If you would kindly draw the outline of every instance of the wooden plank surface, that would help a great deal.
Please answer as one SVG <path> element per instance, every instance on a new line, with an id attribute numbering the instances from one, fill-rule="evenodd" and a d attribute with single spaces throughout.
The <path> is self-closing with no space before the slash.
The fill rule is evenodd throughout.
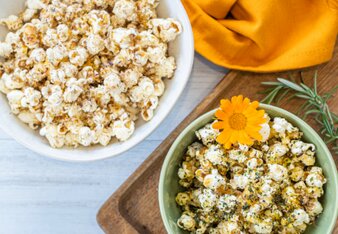
<path id="1" fill-rule="evenodd" d="M 259 85 L 263 81 L 275 80 L 278 77 L 287 77 L 289 74 L 296 78 L 300 76 L 298 71 L 270 74 L 258 74 L 234 71 L 231 71 L 215 88 L 162 143 L 122 186 L 107 200 L 100 210 L 97 216 L 97 220 L 102 229 L 107 233 L 165 233 L 159 211 L 157 195 L 157 189 L 160 170 L 163 161 L 168 150 L 175 139 L 185 127 L 200 115 L 218 106 L 219 100 L 223 98 L 227 98 L 235 95 L 242 94 L 256 100 L 260 100 L 263 96 L 256 93 L 265 88 Z M 303 73 L 305 83 L 310 83 L 315 70 L 318 70 L 318 88 L 319 92 L 325 92 L 329 90 L 334 86 L 338 84 L 338 51 L 336 45 L 336 52 L 334 58 L 329 63 L 305 70 Z M 281 107 L 295 113 L 300 102 L 296 100 L 294 101 L 281 103 Z M 332 107 L 333 112 L 338 113 L 338 99 L 335 95 L 328 104 Z M 309 121 L 312 126 L 318 130 L 318 126 L 313 122 Z M 338 156 L 333 156 L 337 166 L 338 164 Z M 334 233 L 338 233 L 338 227 L 336 226 Z"/>

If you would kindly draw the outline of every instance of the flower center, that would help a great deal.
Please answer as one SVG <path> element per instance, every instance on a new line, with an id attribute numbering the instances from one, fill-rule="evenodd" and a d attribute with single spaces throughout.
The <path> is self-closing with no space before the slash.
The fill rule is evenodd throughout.
<path id="1" fill-rule="evenodd" d="M 241 113 L 234 113 L 229 119 L 229 124 L 232 129 L 237 130 L 244 130 L 246 126 L 247 122 L 247 120 L 246 116 Z"/>

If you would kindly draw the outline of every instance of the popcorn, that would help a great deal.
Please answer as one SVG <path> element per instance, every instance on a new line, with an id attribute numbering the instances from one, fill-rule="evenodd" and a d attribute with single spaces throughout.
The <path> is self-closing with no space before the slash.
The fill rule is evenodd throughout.
<path id="1" fill-rule="evenodd" d="M 24 96 L 24 93 L 21 91 L 17 90 L 13 90 L 8 93 L 7 96 L 8 101 L 11 108 L 14 113 L 19 113 L 19 109 L 21 108 L 21 101 Z"/>
<path id="2" fill-rule="evenodd" d="M 34 63 L 41 63 L 45 61 L 46 57 L 46 53 L 44 49 L 42 48 L 36 48 L 31 51 L 30 58 Z"/>
<path id="3" fill-rule="evenodd" d="M 137 1 L 136 4 L 138 9 L 138 13 L 142 15 L 143 17 L 139 19 L 141 24 L 143 25 L 147 25 L 148 21 L 151 19 L 156 18 L 156 13 L 155 9 L 157 6 L 159 2 L 160 1 L 155 1 L 139 0 L 141 1 Z"/>
<path id="4" fill-rule="evenodd" d="M 78 66 L 82 66 L 86 61 L 88 57 L 88 54 L 85 48 L 81 47 L 77 47 L 76 49 L 69 52 L 68 56 L 71 63 Z"/>
<path id="5" fill-rule="evenodd" d="M 19 17 L 14 15 L 11 15 L 8 17 L 0 20 L 0 24 L 4 25 L 11 31 L 15 31 L 19 29 L 22 25 L 22 21 Z"/>
<path id="6" fill-rule="evenodd" d="M 145 66 L 147 64 L 148 60 L 148 55 L 145 51 L 141 50 L 137 50 L 136 52 L 135 50 L 134 59 L 134 64 L 138 66 Z"/>
<path id="7" fill-rule="evenodd" d="M 17 45 L 20 40 L 20 36 L 16 33 L 10 32 L 6 35 L 5 42 L 8 44 L 13 46 Z"/>
<path id="8" fill-rule="evenodd" d="M 94 141 L 95 137 L 95 133 L 90 128 L 86 127 L 81 127 L 79 131 L 79 135 L 78 138 L 79 143 L 83 145 L 84 146 L 88 146 Z"/>
<path id="9" fill-rule="evenodd" d="M 168 49 L 166 44 L 161 43 L 159 46 L 155 47 L 149 47 L 147 50 L 148 55 L 149 59 L 152 63 L 160 63 L 161 60 L 165 59 L 167 51 L 167 49 Z"/>
<path id="10" fill-rule="evenodd" d="M 110 25 L 110 14 L 103 10 L 92 10 L 92 11 L 88 13 L 88 21 L 92 28 L 92 33 L 97 34 L 105 34 L 107 31 Z"/>
<path id="11" fill-rule="evenodd" d="M 162 96 L 165 90 L 165 85 L 163 81 L 161 80 L 163 79 L 158 79 L 153 82 L 155 82 L 154 85 L 154 95 L 158 96 L 158 97 Z"/>
<path id="12" fill-rule="evenodd" d="M 129 48 L 129 47 L 133 46 L 133 40 L 137 33 L 135 29 L 122 28 L 119 28 L 115 29 L 110 29 L 109 35 L 110 41 L 116 43 L 120 48 L 125 49 Z"/>
<path id="13" fill-rule="evenodd" d="M 69 27 L 65 24 L 61 24 L 57 26 L 56 30 L 58 37 L 58 39 L 62 42 L 66 42 L 68 39 L 70 35 L 70 31 Z"/>
<path id="14" fill-rule="evenodd" d="M 67 52 L 66 48 L 60 45 L 56 45 L 56 46 L 52 48 L 48 48 L 46 51 L 47 58 L 49 62 L 56 66 L 66 57 L 67 57 Z"/>
<path id="15" fill-rule="evenodd" d="M 138 34 L 136 38 L 137 42 L 137 46 L 138 45 L 143 48 L 153 47 L 159 45 L 160 43 L 160 39 L 153 34 L 152 35 L 152 31 L 148 31 L 143 31 Z"/>
<path id="16" fill-rule="evenodd" d="M 94 112 L 97 108 L 97 104 L 96 104 L 95 100 L 85 100 L 82 105 L 82 110 L 85 112 L 90 113 Z"/>
<path id="17" fill-rule="evenodd" d="M 215 165 L 221 165 L 223 162 L 224 153 L 220 147 L 212 145 L 211 147 L 207 149 L 204 156 L 206 157 L 204 158 L 208 160 Z"/>
<path id="18" fill-rule="evenodd" d="M 198 198 L 199 201 L 204 210 L 208 212 L 209 211 L 217 204 L 217 195 L 210 189 L 204 189 L 202 194 L 199 195 Z"/>
<path id="19" fill-rule="evenodd" d="M 304 153 L 309 150 L 312 152 L 316 151 L 315 150 L 315 145 L 311 144 L 308 144 L 298 140 L 293 140 L 295 141 L 291 141 L 291 152 L 296 155 L 300 155 Z"/>
<path id="20" fill-rule="evenodd" d="M 10 31 L 6 36 L 4 42 L 0 42 L 0 56 L 4 59 L 0 82 L 0 91 L 6 95 L 12 112 L 23 122 L 33 129 L 40 129 L 40 135 L 45 137 L 53 148 L 87 146 L 96 144 L 107 145 L 113 140 L 127 141 L 135 131 L 135 122 L 140 118 L 149 122 L 153 117 L 159 104 L 159 98 L 166 91 L 163 79 L 172 77 L 176 68 L 175 59 L 168 56 L 168 42 L 180 32 L 175 26 L 177 22 L 171 19 L 157 22 L 156 8 L 158 4 L 157 0 L 37 0 L 26 0 L 26 9 L 17 16 L 12 15 L 7 18 L 0 20 L 0 24 L 6 25 Z M 152 24 L 147 22 L 155 20 Z M 161 27 L 155 29 L 154 25 Z M 160 32 L 161 28 L 166 32 Z"/>
<path id="21" fill-rule="evenodd" d="M 37 12 L 37 10 L 35 9 L 29 9 L 29 8 L 25 10 L 22 14 L 23 21 L 26 22 L 30 21 L 34 16 Z"/>
<path id="22" fill-rule="evenodd" d="M 226 194 L 222 196 L 221 196 L 219 200 L 217 205 L 218 209 L 224 212 L 229 213 L 235 208 L 237 201 L 237 197 L 233 195 L 230 195 Z"/>
<path id="23" fill-rule="evenodd" d="M 64 136 L 59 134 L 58 131 L 57 126 L 55 125 L 48 125 L 43 128 L 40 129 L 40 135 L 46 137 L 50 144 L 53 148 L 60 148 L 64 146 L 65 142 L 65 138 Z"/>
<path id="24" fill-rule="evenodd" d="M 261 130 L 259 132 L 262 136 L 262 142 L 266 142 L 269 138 L 270 134 L 270 127 L 268 123 L 265 123 L 260 126 L 262 127 Z"/>
<path id="25" fill-rule="evenodd" d="M 130 88 L 137 84 L 139 79 L 140 78 L 142 74 L 138 71 L 133 69 L 129 69 L 125 71 L 121 77 L 121 78 L 126 85 L 128 89 L 129 88 Z"/>
<path id="26" fill-rule="evenodd" d="M 40 102 L 41 96 L 42 96 L 40 92 L 40 91 L 34 89 L 34 88 L 29 87 L 24 89 L 24 97 L 21 101 L 21 103 L 23 103 L 25 107 L 29 106 L 33 107 L 37 106 Z"/>
<path id="27" fill-rule="evenodd" d="M 326 182 L 326 180 L 322 173 L 322 171 L 321 169 L 317 170 L 317 167 L 312 167 L 311 171 L 310 172 L 307 176 L 305 181 L 307 185 L 308 186 L 313 187 L 317 187 L 321 188 Z"/>
<path id="28" fill-rule="evenodd" d="M 24 75 L 25 71 L 22 71 L 18 69 L 17 68 L 13 74 L 10 74 L 4 73 L 1 78 L 4 82 L 5 87 L 11 90 L 15 89 L 19 89 L 23 87 L 24 85 Z"/>
<path id="29" fill-rule="evenodd" d="M 56 84 L 62 84 L 66 82 L 66 74 L 64 70 L 60 69 L 54 69 L 50 71 L 50 79 L 51 83 Z"/>
<path id="30" fill-rule="evenodd" d="M 135 128 L 134 122 L 126 122 L 119 120 L 120 121 L 115 121 L 113 124 L 113 133 L 116 137 L 118 139 L 122 141 L 124 141 L 128 139 L 132 134 L 134 132 Z"/>
<path id="31" fill-rule="evenodd" d="M 193 231 L 195 227 L 196 223 L 196 222 L 193 217 L 190 216 L 186 214 L 182 214 L 182 215 L 179 219 L 177 223 L 179 224 L 177 225 L 185 230 L 189 231 Z"/>
<path id="32" fill-rule="evenodd" d="M 270 220 L 264 220 L 266 221 L 262 221 L 254 224 L 253 227 L 254 231 L 257 233 L 264 234 L 268 234 L 272 232 L 273 228 L 272 221 Z"/>
<path id="33" fill-rule="evenodd" d="M 83 89 L 79 86 L 75 84 L 68 86 L 65 90 L 64 95 L 63 93 L 63 98 L 65 102 L 75 102 L 79 97 L 83 91 Z"/>
<path id="34" fill-rule="evenodd" d="M 104 146 L 107 146 L 111 140 L 111 136 L 112 138 L 111 134 L 107 131 L 101 131 L 96 134 L 98 135 L 97 138 L 99 139 L 97 139 L 100 144 Z"/>
<path id="35" fill-rule="evenodd" d="M 35 85 L 42 80 L 47 77 L 48 73 L 47 75 L 48 70 L 46 66 L 44 64 L 40 63 L 36 64 L 35 64 L 31 70 L 28 73 L 26 77 L 29 81 L 31 85 Z"/>
<path id="36" fill-rule="evenodd" d="M 287 173 L 288 173 L 286 168 L 280 165 L 276 164 L 270 164 L 268 165 L 269 169 L 269 174 L 270 178 L 271 178 L 275 181 L 280 182 L 286 178 L 287 178 Z"/>
<path id="37" fill-rule="evenodd" d="M 206 175 L 203 182 L 203 185 L 207 188 L 215 190 L 216 189 L 223 185 L 224 186 L 226 182 L 225 183 L 225 179 L 218 173 L 218 170 L 212 170 L 211 174 Z"/>
<path id="38" fill-rule="evenodd" d="M 142 77 L 139 81 L 138 87 L 139 86 L 141 88 L 143 96 L 145 97 L 149 97 L 149 96 L 153 95 L 154 91 L 154 86 L 152 81 L 147 77 Z"/>
<path id="39" fill-rule="evenodd" d="M 135 21 L 137 17 L 136 10 L 137 9 L 136 6 L 135 2 L 131 0 L 116 0 L 113 10 L 113 13 L 119 18 L 124 19 L 130 21 Z"/>
<path id="40" fill-rule="evenodd" d="M 247 162 L 247 167 L 251 169 L 255 169 L 257 167 L 258 163 L 257 159 L 255 158 L 251 158 L 253 159 L 249 159 Z"/>
<path id="41" fill-rule="evenodd" d="M 175 61 L 176 60 L 172 57 L 170 57 L 162 59 L 156 67 L 157 68 L 156 73 L 157 76 L 164 78 L 168 78 L 172 77 L 176 68 Z"/>
<path id="42" fill-rule="evenodd" d="M 0 42 L 0 56 L 3 57 L 9 57 L 10 55 L 13 51 L 11 44 L 4 42 Z"/>
<path id="43" fill-rule="evenodd" d="M 90 34 L 92 35 L 89 35 L 86 41 L 87 48 L 89 53 L 93 55 L 97 54 L 102 51 L 105 48 L 104 41 L 99 35 Z"/>
<path id="44" fill-rule="evenodd" d="M 277 133 L 281 134 L 285 134 L 285 132 L 291 132 L 295 130 L 295 128 L 288 122 L 283 118 L 277 117 L 275 118 L 274 119 L 274 123 L 272 127 Z"/>
<path id="45" fill-rule="evenodd" d="M 109 4 L 110 1 L 104 0 L 93 0 L 93 2 L 94 2 L 96 6 L 104 8 L 107 8 Z M 113 0 L 112 2 L 114 2 Z"/>
<path id="46" fill-rule="evenodd" d="M 311 200 L 307 205 L 306 210 L 309 215 L 316 216 L 322 213 L 323 209 L 323 208 L 321 204 L 318 200 Z"/>
<path id="47" fill-rule="evenodd" d="M 3 80 L 1 78 L 0 80 L 0 91 L 5 94 L 8 94 L 10 91 L 5 85 Z"/>
<path id="48" fill-rule="evenodd" d="M 34 48 L 38 47 L 39 43 L 38 30 L 33 24 L 29 23 L 28 23 L 24 25 L 22 29 L 22 39 L 25 44 L 28 48 Z"/>
<path id="49" fill-rule="evenodd" d="M 228 221 L 223 221 L 218 224 L 217 229 L 220 230 L 220 233 L 239 233 L 241 232 L 239 228 L 237 223 L 236 222 Z"/>
<path id="50" fill-rule="evenodd" d="M 49 47 L 53 47 L 57 44 L 59 40 L 57 31 L 54 29 L 48 28 L 45 34 L 42 39 L 42 42 L 45 46 Z"/>
<path id="51" fill-rule="evenodd" d="M 302 209 L 296 209 L 296 211 L 295 209 L 291 215 L 295 220 L 294 225 L 297 226 L 302 225 L 300 224 L 306 223 L 306 224 L 310 222 L 309 215 Z"/>
<path id="52" fill-rule="evenodd" d="M 175 40 L 176 36 L 182 32 L 182 28 L 180 24 L 176 20 L 172 19 L 168 18 L 170 19 L 153 19 L 149 21 L 149 28 L 151 28 L 152 29 L 154 34 L 159 37 L 159 38 L 165 42 L 168 42 L 174 40 Z"/>
<path id="53" fill-rule="evenodd" d="M 206 126 L 200 129 L 195 133 L 198 139 L 200 139 L 203 143 L 204 145 L 208 145 L 208 144 L 213 142 L 215 141 L 217 136 L 219 133 L 219 131 L 212 128 L 211 124 L 207 124 Z"/>
<path id="54" fill-rule="evenodd" d="M 28 9 L 39 10 L 40 10 L 46 7 L 46 5 L 40 0 L 27 0 L 26 3 L 26 4 L 28 8 Z"/>
<path id="55" fill-rule="evenodd" d="M 117 65 L 119 67 L 127 67 L 132 62 L 134 55 L 130 50 L 126 49 L 122 49 L 115 57 L 113 61 L 113 63 Z"/>
<path id="56" fill-rule="evenodd" d="M 69 78 L 74 77 L 76 76 L 78 72 L 78 68 L 74 65 L 72 63 L 66 62 L 61 62 L 60 64 L 60 68 L 64 71 L 65 75 L 65 76 Z"/>
<path id="57" fill-rule="evenodd" d="M 153 95 L 153 96 L 148 97 L 147 101 L 146 99 L 144 103 L 144 108 L 150 109 L 151 110 L 155 110 L 158 106 L 159 102 L 158 97 Z"/>
<path id="58" fill-rule="evenodd" d="M 107 76 L 104 80 L 104 84 L 108 89 L 115 88 L 121 89 L 121 92 L 125 91 L 124 90 L 124 88 L 122 86 L 124 85 L 121 81 L 119 76 L 115 73 L 113 72 L 108 75 Z"/>
<path id="59" fill-rule="evenodd" d="M 79 105 L 75 104 L 76 105 L 71 105 L 68 110 L 68 112 L 67 112 L 69 117 L 71 118 L 80 116 L 82 111 L 81 107 Z"/>
<path id="60" fill-rule="evenodd" d="M 197 140 L 187 147 L 178 166 L 177 174 L 179 179 L 178 183 L 182 186 L 175 199 L 181 210 L 181 217 L 187 213 L 197 221 L 193 226 L 183 225 L 181 218 L 177 220 L 177 226 L 192 233 L 303 233 L 309 224 L 315 222 L 316 217 L 324 211 L 319 199 L 324 193 L 324 185 L 327 181 L 320 167 L 314 166 L 315 152 L 315 145 L 301 141 L 302 131 L 281 119 L 282 125 L 287 128 L 281 130 L 281 134 L 272 129 L 271 134 L 266 142 L 255 141 L 253 145 L 236 144 L 228 149 L 224 148 L 222 144 L 215 140 L 221 133 L 212 128 L 212 123 L 208 123 L 196 131 Z M 272 126 L 275 122 L 266 116 L 268 124 Z"/>
<path id="61" fill-rule="evenodd" d="M 153 117 L 154 115 L 154 111 L 151 109 L 144 109 L 146 110 L 142 110 L 141 115 L 142 119 L 146 121 L 150 121 Z"/>
<path id="62" fill-rule="evenodd" d="M 18 114 L 18 118 L 23 122 L 29 125 L 30 128 L 35 129 L 37 128 L 37 125 L 39 122 L 35 115 L 32 113 L 28 111 L 23 111 Z"/>
<path id="63" fill-rule="evenodd" d="M 236 189 L 236 188 L 239 189 L 244 189 L 247 185 L 249 182 L 249 178 L 244 175 L 235 175 L 233 180 L 231 180 L 231 186 Z"/>

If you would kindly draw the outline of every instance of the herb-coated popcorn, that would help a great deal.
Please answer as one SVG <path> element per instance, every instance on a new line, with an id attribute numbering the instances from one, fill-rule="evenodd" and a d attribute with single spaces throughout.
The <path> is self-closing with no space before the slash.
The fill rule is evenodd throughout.
<path id="1" fill-rule="evenodd" d="M 323 212 L 323 208 L 318 199 L 324 194 L 323 187 L 326 181 L 321 168 L 315 165 L 315 145 L 301 141 L 302 132 L 283 118 L 277 117 L 271 120 L 267 118 L 266 129 L 268 133 L 263 141 L 257 141 L 251 146 L 236 143 L 229 150 L 220 145 L 216 140 L 220 133 L 208 124 L 195 132 L 198 140 L 188 147 L 178 170 L 179 184 L 183 187 L 176 197 L 176 203 L 181 207 L 182 213 L 177 222 L 178 227 L 191 233 L 212 233 L 216 234 L 231 233 L 303 233 L 308 225 L 314 223 L 317 216 Z"/>
<path id="2" fill-rule="evenodd" d="M 1 20 L 0 24 L 5 25 L 10 31 L 0 45 L 0 57 L 2 57 L 0 76 L 0 91 L 6 95 L 12 112 L 32 129 L 39 129 L 40 134 L 46 138 L 52 147 L 58 148 L 66 146 L 74 147 L 81 146 L 89 146 L 95 144 L 107 145 L 114 139 L 125 141 L 130 138 L 135 130 L 135 121 L 140 117 L 146 121 L 152 120 L 160 99 L 165 90 L 163 79 L 172 78 L 176 67 L 175 59 L 168 56 L 168 42 L 174 40 L 182 31 L 180 23 L 173 19 L 159 19 L 156 14 L 157 0 L 27 0 L 25 10 L 17 16 L 13 15 Z"/>

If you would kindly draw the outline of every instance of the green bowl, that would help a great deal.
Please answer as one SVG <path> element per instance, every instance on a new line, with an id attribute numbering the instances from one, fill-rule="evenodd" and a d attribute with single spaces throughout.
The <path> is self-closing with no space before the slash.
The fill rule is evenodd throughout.
<path id="1" fill-rule="evenodd" d="M 283 117 L 295 126 L 296 126 L 304 133 L 303 137 L 304 141 L 313 143 L 317 149 L 317 155 L 316 164 L 322 167 L 324 174 L 328 181 L 324 187 L 325 194 L 321 197 L 321 202 L 324 208 L 323 212 L 318 218 L 315 224 L 308 227 L 305 233 L 318 234 L 330 234 L 334 228 L 337 219 L 338 207 L 338 178 L 335 163 L 326 145 L 318 134 L 305 122 L 296 116 L 285 110 L 269 105 L 260 104 L 260 108 L 265 110 L 271 117 Z M 208 123 L 213 121 L 215 109 L 201 116 L 190 124 L 178 137 L 171 147 L 166 157 L 161 170 L 158 194 L 161 215 L 166 229 L 169 234 L 189 233 L 179 228 L 176 223 L 181 213 L 180 207 L 176 204 L 175 199 L 177 193 L 184 190 L 178 183 L 179 179 L 177 175 L 178 168 L 187 147 L 196 140 L 195 131 L 199 129 Z"/>

